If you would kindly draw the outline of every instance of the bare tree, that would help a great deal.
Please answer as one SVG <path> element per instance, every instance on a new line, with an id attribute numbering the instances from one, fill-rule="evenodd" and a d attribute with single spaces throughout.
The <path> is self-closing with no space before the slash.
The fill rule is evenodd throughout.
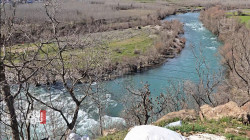
<path id="1" fill-rule="evenodd" d="M 200 53 L 198 54 L 197 55 L 194 51 L 195 48 L 193 48 L 193 53 L 196 60 L 196 71 L 198 78 L 198 79 L 197 83 L 189 81 L 185 81 L 184 84 L 184 92 L 186 93 L 187 97 L 187 98 L 191 98 L 191 100 L 195 101 L 196 108 L 195 106 L 192 106 L 199 110 L 200 110 L 200 107 L 204 104 L 208 104 L 214 106 L 218 105 L 217 104 L 217 102 L 213 95 L 216 94 L 215 92 L 218 87 L 222 81 L 222 75 L 221 70 L 219 70 L 213 71 L 206 61 L 206 59 L 203 54 L 204 54 L 203 49 L 199 48 L 198 48 Z"/>
<path id="2" fill-rule="evenodd" d="M 222 62 L 227 69 L 228 86 L 231 87 L 232 91 L 237 88 L 238 93 L 239 94 L 235 96 L 233 92 L 231 92 L 233 96 L 232 95 L 232 99 L 240 103 L 242 105 L 250 100 L 249 98 L 250 92 L 250 86 L 249 81 L 250 81 L 249 77 L 250 77 L 249 73 L 250 61 L 249 56 L 250 58 L 249 40 L 248 38 L 250 33 L 248 28 L 244 27 L 244 26 L 237 30 L 239 31 L 235 31 L 227 38 L 229 38 L 221 49 L 220 53 L 222 56 Z M 239 98 L 239 102 L 238 99 L 235 98 Z"/>
<path id="3" fill-rule="evenodd" d="M 183 95 L 182 85 L 181 87 L 180 84 L 177 84 L 174 82 L 169 81 L 170 85 L 170 86 L 166 88 L 166 93 L 162 93 L 154 98 L 153 98 L 148 84 L 145 84 L 143 88 L 136 91 L 131 89 L 132 88 L 127 88 L 128 92 L 128 96 L 125 97 L 127 101 L 124 101 L 124 110 L 123 115 L 125 119 L 126 119 L 129 126 L 138 125 L 145 125 L 154 121 L 163 115 L 170 112 L 179 110 L 187 107 L 185 103 L 185 99 L 182 95 Z"/>
<path id="4" fill-rule="evenodd" d="M 230 95 L 230 100 L 236 101 L 239 105 L 243 105 L 249 101 L 249 62 L 249 38 L 248 40 L 249 34 L 249 29 L 242 23 L 238 19 L 226 17 L 225 10 L 224 12 L 223 7 L 216 6 L 201 12 L 201 19 L 206 27 L 214 33 L 219 36 L 219 37 L 224 43 L 220 50 L 220 53 L 222 57 L 222 63 L 226 68 L 226 81 L 224 85 L 229 89 L 228 92 Z M 235 15 L 240 15 L 241 13 Z"/>
<path id="5" fill-rule="evenodd" d="M 65 137 L 68 131 L 75 129 L 80 108 L 83 102 L 91 92 L 91 85 L 96 79 L 102 75 L 101 70 L 97 69 L 106 60 L 101 58 L 96 50 L 91 56 L 91 51 L 85 52 L 86 44 L 82 43 L 78 34 L 74 32 L 70 32 L 62 37 L 60 30 L 62 23 L 55 18 L 58 11 L 57 2 L 52 0 L 47 2 L 45 6 L 45 10 L 49 20 L 45 22 L 48 27 L 42 27 L 46 30 L 41 33 L 41 36 L 35 36 L 29 31 L 25 27 L 24 23 L 17 22 L 17 18 L 15 18 L 15 5 L 13 5 L 13 10 L 11 14 L 6 14 L 3 3 L 1 6 L 1 24 L 0 53 L 1 58 L 0 63 L 0 79 L 1 95 L 0 102 L 4 104 L 3 108 L 1 110 L 1 125 L 8 127 L 12 130 L 12 135 L 15 140 L 23 139 L 40 138 L 36 131 L 37 125 L 33 125 L 25 121 L 29 119 L 29 114 L 34 110 L 40 107 L 49 109 L 58 113 L 67 126 L 62 129 L 66 129 L 60 134 L 61 138 Z M 64 88 L 65 88 L 70 99 L 75 104 L 70 108 L 74 110 L 70 113 L 66 114 L 68 108 L 65 104 L 61 106 L 55 103 L 54 104 L 53 95 L 49 95 L 47 100 L 41 98 L 31 90 L 35 85 L 46 84 L 51 88 L 53 81 L 62 82 Z M 19 48 L 18 42 L 15 37 L 16 35 L 23 38 L 27 42 Z M 90 84 L 82 84 L 82 91 L 79 95 L 76 90 L 76 87 L 82 82 L 87 82 Z M 9 121 L 2 120 L 7 114 L 9 117 Z M 46 127 L 43 127 L 44 130 L 47 136 L 51 135 L 47 131 Z M 55 126 L 61 123 L 52 120 Z M 94 70 L 99 71 L 99 76 L 95 75 Z M 83 55 L 76 55 L 76 49 Z M 53 128 L 54 131 L 59 128 Z"/>

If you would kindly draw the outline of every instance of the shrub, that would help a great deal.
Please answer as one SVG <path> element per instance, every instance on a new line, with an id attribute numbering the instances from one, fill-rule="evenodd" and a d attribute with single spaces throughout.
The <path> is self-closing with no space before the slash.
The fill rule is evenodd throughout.
<path id="1" fill-rule="evenodd" d="M 187 133 L 192 132 L 190 131 L 197 132 L 204 132 L 206 131 L 206 127 L 195 123 L 196 124 L 189 124 L 184 122 L 182 125 L 183 126 L 174 127 L 170 127 L 168 128 L 174 131 L 180 131 L 182 133 L 186 132 Z"/>
<path id="2" fill-rule="evenodd" d="M 119 48 L 117 48 L 113 50 L 117 53 L 122 53 L 121 49 Z"/>
<path id="3" fill-rule="evenodd" d="M 139 50 L 134 50 L 134 54 L 140 54 L 142 52 Z"/>
<path id="4" fill-rule="evenodd" d="M 120 140 L 124 139 L 128 132 L 128 130 L 122 130 L 124 131 L 120 131 L 113 134 L 111 134 L 107 136 L 98 138 L 98 140 Z"/>
<path id="5" fill-rule="evenodd" d="M 230 140 L 248 140 L 248 138 L 241 136 L 237 136 L 233 134 L 225 134 L 225 137 Z"/>

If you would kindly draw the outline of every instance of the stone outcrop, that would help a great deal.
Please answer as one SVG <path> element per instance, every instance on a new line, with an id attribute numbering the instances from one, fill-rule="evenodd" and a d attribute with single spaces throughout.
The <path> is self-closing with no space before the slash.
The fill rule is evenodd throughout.
<path id="1" fill-rule="evenodd" d="M 205 134 L 198 134 L 192 135 L 187 138 L 190 140 L 225 140 L 227 139 L 223 136 L 216 136 L 218 135 L 203 133 Z"/>
<path id="2" fill-rule="evenodd" d="M 185 46 L 185 42 L 187 41 L 183 38 L 175 38 L 174 41 L 172 48 L 173 46 L 174 50 L 173 48 L 174 53 L 180 53 L 180 52 Z"/>
<path id="3" fill-rule="evenodd" d="M 105 136 L 116 133 L 117 131 L 117 129 L 116 128 L 112 128 L 114 129 L 103 130 L 103 136 Z"/>
<path id="4" fill-rule="evenodd" d="M 250 101 L 249 101 L 242 106 L 241 105 L 241 109 L 245 111 L 250 115 Z"/>
<path id="5" fill-rule="evenodd" d="M 237 103 L 231 101 L 223 105 L 218 105 L 220 106 L 214 107 L 214 108 L 208 105 L 204 105 L 200 108 L 202 113 L 205 118 L 209 120 L 213 119 L 217 120 L 222 118 L 225 117 L 230 117 L 238 119 L 243 119 L 244 121 L 248 121 L 247 118 L 247 112 L 245 111 L 237 105 Z"/>
<path id="6" fill-rule="evenodd" d="M 150 125 L 139 125 L 141 126 L 136 126 L 131 129 L 126 136 L 124 140 L 186 140 L 186 138 L 180 134 L 176 132 L 169 129 L 156 126 Z"/>
<path id="7" fill-rule="evenodd" d="M 176 118 L 178 118 L 182 120 L 194 120 L 196 119 L 198 115 L 195 110 L 191 109 L 193 110 L 181 110 L 176 112 L 172 112 L 165 115 L 156 121 L 155 124 L 157 124 L 162 121 L 166 121 Z"/>
<path id="8" fill-rule="evenodd" d="M 249 122 L 250 118 L 249 119 L 250 113 L 250 102 L 249 102 L 243 105 L 245 106 L 239 107 L 236 102 L 231 101 L 227 103 L 226 104 L 215 107 L 214 108 L 208 105 L 205 105 L 201 106 L 199 114 L 194 110 L 181 110 L 176 112 L 172 112 L 165 115 L 159 119 L 155 122 L 152 124 L 157 124 L 161 122 L 162 121 L 167 121 L 171 120 L 175 118 L 178 118 L 182 120 L 194 120 L 198 118 L 198 116 L 199 116 L 201 120 L 208 119 L 206 120 L 210 120 L 213 119 L 218 120 L 224 117 L 230 117 L 238 119 L 243 119 L 244 122 Z"/>

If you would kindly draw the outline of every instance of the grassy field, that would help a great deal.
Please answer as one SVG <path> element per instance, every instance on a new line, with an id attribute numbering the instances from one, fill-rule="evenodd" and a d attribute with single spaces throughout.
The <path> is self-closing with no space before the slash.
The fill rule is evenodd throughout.
<path id="1" fill-rule="evenodd" d="M 143 34 L 145 35 L 140 35 L 127 39 L 124 40 L 111 42 L 109 45 L 109 50 L 112 50 L 111 53 L 112 58 L 117 61 L 122 61 L 122 58 L 125 57 L 134 57 L 144 53 L 151 47 L 153 46 L 153 39 L 148 36 L 149 35 Z"/>
<path id="2" fill-rule="evenodd" d="M 178 4 L 176 5 L 189 6 L 207 6 L 216 5 L 214 4 L 218 5 L 222 5 L 230 7 L 234 6 L 232 7 L 245 8 L 249 8 L 250 6 L 250 1 L 246 0 L 236 0 L 238 1 L 230 0 L 165 0 L 171 3 Z"/>
<path id="3" fill-rule="evenodd" d="M 127 18 L 131 17 L 135 18 L 139 18 L 142 16 L 146 16 L 149 14 L 156 14 L 157 10 L 169 9 L 173 9 L 175 7 L 166 6 L 167 2 L 162 1 L 150 0 L 97 0 L 71 1 L 65 0 L 61 0 L 56 3 L 57 8 L 57 12 L 56 16 L 60 21 L 69 22 L 73 21 L 77 22 L 81 22 L 91 20 L 92 17 L 94 20 L 103 19 L 112 19 Z M 32 23 L 37 22 L 35 23 L 41 22 L 48 19 L 44 7 L 44 3 L 33 3 L 31 4 L 21 4 L 17 6 L 17 10 L 16 17 L 21 19 L 25 19 L 27 21 Z"/>
<path id="4" fill-rule="evenodd" d="M 250 9 L 240 9 L 239 11 L 241 12 L 235 11 L 231 11 L 226 13 L 227 17 L 230 18 L 232 17 L 235 18 L 239 19 L 240 22 L 246 24 L 246 26 L 250 28 Z"/>
<path id="5" fill-rule="evenodd" d="M 150 37 L 153 33 L 150 32 L 154 30 L 152 30 L 149 28 L 144 28 L 140 30 L 134 29 L 118 30 L 114 31 L 98 33 L 93 34 L 84 36 L 82 38 L 88 37 L 88 42 L 84 42 L 87 44 L 91 44 L 92 45 L 83 49 L 81 48 L 68 48 L 63 54 L 66 63 L 73 54 L 74 58 L 79 60 L 87 58 L 87 57 L 92 58 L 96 57 L 97 55 L 101 56 L 102 55 L 110 55 L 106 57 L 110 57 L 113 62 L 121 62 L 125 57 L 130 58 L 142 55 L 149 49 L 154 46 L 154 40 L 158 36 L 154 35 L 155 38 Z M 14 53 L 18 53 L 14 56 L 15 62 L 19 62 L 20 58 L 18 58 L 19 55 L 25 53 L 31 53 L 36 51 L 41 44 L 40 43 L 34 44 L 36 43 L 27 44 L 29 43 L 23 43 L 25 44 L 20 44 L 9 47 L 8 51 Z M 46 56 L 47 52 L 51 57 L 54 56 L 58 49 L 54 44 L 45 44 L 39 52 L 39 56 L 42 58 Z M 96 44 L 90 42 L 100 42 Z M 92 40 L 96 38 L 100 40 Z M 71 67 L 69 62 L 68 66 Z"/>

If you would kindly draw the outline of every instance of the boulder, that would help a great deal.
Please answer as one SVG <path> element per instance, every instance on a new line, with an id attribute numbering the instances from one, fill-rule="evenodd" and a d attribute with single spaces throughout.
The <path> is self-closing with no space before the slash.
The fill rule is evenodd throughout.
<path id="1" fill-rule="evenodd" d="M 164 127 L 173 127 L 182 126 L 182 121 L 180 120 L 175 122 L 170 123 Z"/>
<path id="2" fill-rule="evenodd" d="M 175 118 L 178 118 L 182 120 L 195 120 L 197 117 L 198 116 L 196 111 L 192 109 L 193 110 L 181 110 L 176 112 L 172 112 L 165 115 L 156 121 L 155 124 L 157 124 L 162 121 L 166 121 L 171 120 Z"/>
<path id="3" fill-rule="evenodd" d="M 247 113 L 237 105 L 237 103 L 231 101 L 223 105 L 218 105 L 220 106 L 214 107 L 214 108 L 208 105 L 204 105 L 200 107 L 202 113 L 205 118 L 209 120 L 213 119 L 217 120 L 222 118 L 225 117 L 230 117 L 238 119 L 242 119 L 241 118 L 245 120 L 247 117 Z"/>
<path id="4" fill-rule="evenodd" d="M 241 105 L 241 109 L 245 111 L 249 114 L 250 114 L 250 101 L 249 101 L 246 103 L 242 106 Z"/>
<path id="5" fill-rule="evenodd" d="M 81 138 L 78 134 L 72 133 L 68 136 L 67 140 L 81 140 Z"/>
<path id="6" fill-rule="evenodd" d="M 223 136 L 216 136 L 218 135 L 203 133 L 205 134 L 198 134 L 192 135 L 187 138 L 190 140 L 225 140 L 227 139 Z"/>
<path id="7" fill-rule="evenodd" d="M 238 134 L 239 132 L 239 130 L 232 128 L 226 128 L 225 131 L 225 133 L 233 133 L 236 134 L 234 133 Z"/>
<path id="8" fill-rule="evenodd" d="M 184 137 L 180 134 L 174 131 L 164 128 L 156 126 L 150 125 L 142 125 L 140 126 L 136 126 L 131 129 L 126 136 L 124 140 L 185 140 L 185 137 Z"/>
<path id="9" fill-rule="evenodd" d="M 103 130 L 103 136 L 105 136 L 116 133 L 117 131 L 117 129 L 116 128 L 112 128 L 114 129 Z"/>
<path id="10" fill-rule="evenodd" d="M 66 140 L 89 140 L 91 139 L 87 136 L 84 136 L 82 137 L 79 135 L 75 133 L 72 133 L 70 130 L 70 133 L 67 138 Z"/>

